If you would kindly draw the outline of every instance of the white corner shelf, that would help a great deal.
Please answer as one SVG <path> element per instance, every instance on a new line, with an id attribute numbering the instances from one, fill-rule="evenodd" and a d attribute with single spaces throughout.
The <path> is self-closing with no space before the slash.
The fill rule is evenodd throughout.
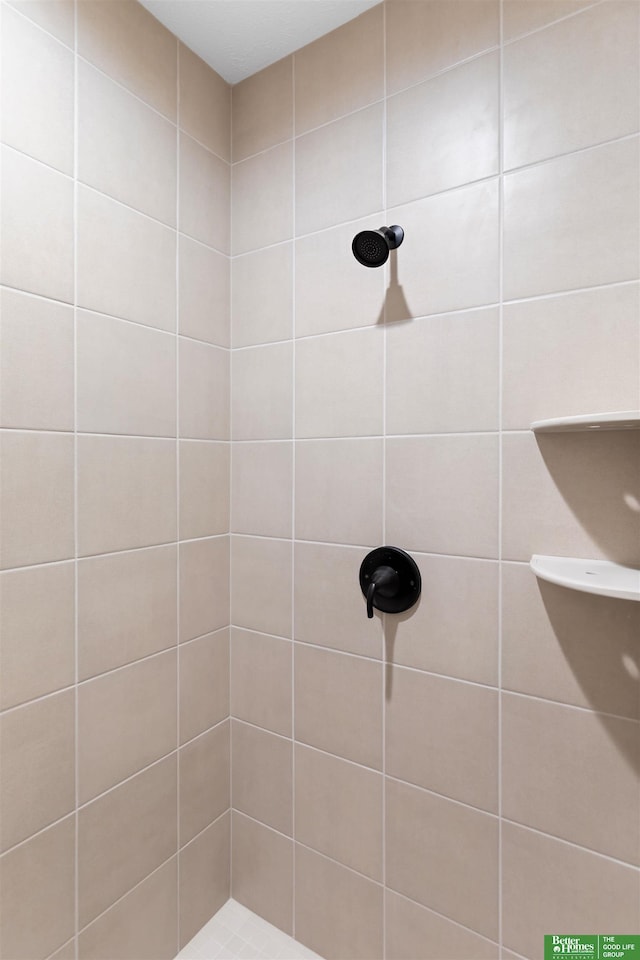
<path id="1" fill-rule="evenodd" d="M 609 561 L 578 559 L 574 558 L 534 555 L 530 563 L 531 568 L 537 577 L 560 586 L 583 592 L 614 598 L 640 601 L 640 570 L 617 564 Z"/>
<path id="2" fill-rule="evenodd" d="M 640 430 L 640 411 L 636 410 L 627 411 L 591 414 L 535 421 L 531 425 L 532 432 L 543 433 L 570 432 L 596 430 Z"/>

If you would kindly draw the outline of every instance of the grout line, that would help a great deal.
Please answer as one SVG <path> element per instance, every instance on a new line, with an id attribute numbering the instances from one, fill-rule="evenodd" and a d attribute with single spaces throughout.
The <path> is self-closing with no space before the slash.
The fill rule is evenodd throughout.
<path id="1" fill-rule="evenodd" d="M 178 541 L 174 540 L 138 547 L 133 547 L 96 554 L 86 554 L 79 557 L 79 561 L 89 561 L 150 550 L 158 550 L 177 547 L 178 543 L 189 543 L 207 540 L 217 540 L 229 536 L 248 539 L 271 540 L 278 542 L 289 542 L 290 537 L 269 537 L 232 531 L 231 534 L 217 534 L 209 536 Z M 73 562 L 73 556 L 65 558 L 14 567 L 10 567 L 0 570 L 0 577 L 9 574 L 57 566 Z M 466 555 L 444 554 L 416 550 L 415 553 L 427 558 L 487 563 L 497 563 L 497 557 L 478 557 Z M 347 544 L 339 542 L 308 540 L 297 538 L 296 543 L 311 546 L 320 546 L 344 550 L 362 550 L 368 552 L 374 545 Z M 529 566 L 529 559 L 518 560 L 510 559 L 502 562 L 517 565 Z"/>
<path id="2" fill-rule="evenodd" d="M 229 348 L 228 367 L 228 425 L 229 437 L 228 478 L 228 512 L 227 519 L 228 541 L 228 561 L 229 583 L 227 598 L 229 606 L 229 622 L 231 618 L 232 572 L 231 526 L 233 503 L 233 463 L 234 457 L 232 420 L 233 410 L 232 406 L 233 388 L 233 276 L 231 256 L 227 256 L 228 286 L 228 316 L 229 320 L 228 333 Z M 229 860 L 228 897 L 232 898 L 233 882 L 233 750 L 232 723 L 232 665 L 233 659 L 232 632 L 229 624 L 228 631 L 228 699 L 229 721 L 229 763 L 228 772 L 229 794 Z M 229 173 L 229 251 L 233 250 L 233 167 L 230 162 Z M 233 122 L 233 93 L 230 85 L 229 90 L 229 152 L 231 160 L 233 156 L 234 127 Z"/>
<path id="3" fill-rule="evenodd" d="M 176 174 L 175 197 L 176 247 L 175 264 L 175 388 L 176 474 L 176 531 L 179 539 L 180 533 L 180 339 L 180 248 L 178 230 L 180 218 L 180 44 L 176 36 L 175 42 L 176 50 Z M 181 702 L 180 687 L 180 665 L 181 661 L 180 648 L 180 559 L 181 549 L 179 541 L 176 548 L 175 564 L 176 590 L 176 746 L 177 753 L 176 766 L 176 932 L 178 951 L 181 945 L 181 847 L 180 740 L 181 736 L 180 725 Z"/>
<path id="4" fill-rule="evenodd" d="M 78 184 L 79 155 L 78 34 L 78 6 L 77 1 L 74 5 L 73 96 L 73 360 L 74 365 L 73 376 L 74 432 L 73 449 L 74 487 L 74 630 L 74 803 L 75 810 L 74 823 L 74 952 L 75 960 L 79 958 L 79 918 L 80 914 L 79 853 L 79 809 L 80 805 L 79 752 L 80 727 L 79 718 L 79 512 L 78 505 L 79 481 L 78 458 Z"/>
<path id="5" fill-rule="evenodd" d="M 504 216 L 505 210 L 504 187 L 504 119 L 505 105 L 504 82 L 504 0 L 500 0 L 499 8 L 500 52 L 499 61 L 498 130 L 499 193 L 498 198 L 499 296 L 498 355 L 498 427 L 499 431 L 498 454 L 498 510 L 497 514 L 498 570 L 497 595 L 498 609 L 498 646 L 497 681 L 498 685 L 497 776 L 498 849 L 497 878 L 497 911 L 499 948 L 502 953 L 503 938 L 503 766 L 503 710 L 502 683 L 503 661 L 503 601 L 502 578 L 503 526 L 503 455 L 504 347 Z"/>
<path id="6" fill-rule="evenodd" d="M 18 427 L 1 427 L 0 431 L 6 433 L 43 434 L 57 436 L 72 436 L 96 438 L 103 438 L 133 440 L 175 442 L 178 438 L 180 442 L 199 443 L 224 444 L 228 445 L 231 441 L 227 440 L 192 437 L 176 438 L 175 434 L 158 434 L 154 435 L 84 431 L 62 430 L 51 430 L 38 428 Z M 190 539 L 205 539 L 203 537 Z"/>
<path id="7" fill-rule="evenodd" d="M 229 362 L 228 422 L 230 443 L 229 458 L 229 491 L 228 534 L 229 589 L 228 593 L 229 607 L 229 620 L 232 620 L 233 598 L 233 555 L 231 529 L 233 525 L 234 489 L 234 448 L 233 405 L 234 347 L 233 325 L 233 285 L 234 281 L 231 254 L 228 258 L 229 296 L 229 341 L 230 345 Z M 229 803 L 230 807 L 229 826 L 229 897 L 233 896 L 234 815 L 233 782 L 233 751 L 232 702 L 233 680 L 233 642 L 231 626 L 229 626 L 229 766 Z M 231 163 L 229 185 L 229 247 L 231 252 L 234 247 L 233 178 L 233 166 Z M 233 158 L 234 127 L 233 122 L 233 93 L 230 87 L 230 154 Z"/>
<path id="8" fill-rule="evenodd" d="M 292 449 L 291 484 L 291 634 L 292 641 L 291 652 L 291 720 L 292 742 L 292 892 L 292 935 L 295 940 L 296 933 L 296 767 L 295 682 L 295 581 L 296 480 L 296 463 L 297 447 L 294 441 Z M 297 361 L 296 338 L 296 242 L 292 244 L 291 296 L 292 300 L 291 326 L 292 340 L 292 436 L 296 436 L 296 367 Z M 292 222 L 291 226 L 295 236 L 296 200 L 296 158 L 295 139 L 291 140 L 292 161 Z M 294 53 L 292 60 L 291 80 L 292 86 L 292 128 L 295 136 L 296 122 L 296 57 Z"/>
<path id="9" fill-rule="evenodd" d="M 387 728 L 386 705 L 387 675 L 392 676 L 392 665 L 388 662 L 387 631 L 389 620 L 387 614 L 381 613 L 381 693 L 382 779 L 381 802 L 381 868 L 382 890 L 382 960 L 387 956 L 387 860 L 386 841 L 387 831 L 386 816 Z M 383 305 L 382 376 L 382 518 L 382 543 L 387 544 L 387 513 L 386 509 L 387 491 L 387 374 L 388 328 L 387 299 L 385 294 Z M 388 107 L 387 45 L 387 3 L 382 3 L 383 79 L 383 92 L 381 157 L 383 222 L 388 225 L 387 197 Z M 383 279 L 386 292 L 389 286 L 391 258 L 398 256 L 393 250 L 384 267 Z M 377 624 L 375 619 L 371 625 Z"/>
<path id="10" fill-rule="evenodd" d="M 176 547 L 180 544 L 191 543 L 213 540 L 218 540 L 229 536 L 229 534 L 217 534 L 204 537 L 185 539 L 180 541 L 174 540 L 161 542 L 138 547 L 130 547 L 123 549 L 104 552 L 96 554 L 82 554 L 78 557 L 78 561 L 85 561 L 105 559 L 111 557 L 150 550 L 162 549 L 172 547 Z M 15 567 L 11 567 L 0 570 L 0 577 L 6 574 L 21 572 L 70 563 L 74 561 L 74 556 L 32 564 L 27 564 Z"/>
<path id="11" fill-rule="evenodd" d="M 291 643 L 291 638 L 265 633 L 243 626 L 233 624 L 215 629 L 216 630 L 155 652 L 137 660 L 115 667 L 94 676 L 79 680 L 77 686 L 81 687 L 98 680 L 110 674 L 125 670 L 151 659 L 165 655 L 173 651 L 177 653 L 183 648 L 206 638 L 234 629 L 265 638 Z M 640 725 L 640 718 L 601 710 L 595 708 L 553 699 L 503 686 L 501 695 L 516 697 L 614 720 Z M 393 663 L 396 669 L 419 674 L 434 678 L 468 685 L 498 693 L 500 688 L 496 685 L 472 680 L 448 674 L 438 673 L 402 663 Z M 366 661 L 370 663 L 383 665 L 383 661 L 377 658 L 325 646 L 301 640 L 295 640 L 298 645 L 324 652 Z M 76 684 L 72 683 L 61 688 L 8 707 L 1 711 L 0 715 L 4 716 L 35 704 L 52 698 L 75 689 Z M 284 739 L 290 739 L 266 727 L 243 718 L 230 715 L 235 719 L 271 733 Z"/>
<path id="12" fill-rule="evenodd" d="M 522 297 L 508 298 L 503 300 L 503 305 L 512 306 L 574 296 L 625 287 L 637 287 L 639 283 L 637 278 L 624 279 L 584 287 L 570 288 Z M 494 309 L 500 306 L 499 300 L 493 302 L 466 306 L 429 314 L 416 315 L 410 319 L 416 322 L 467 314 Z M 180 334 L 180 338 L 216 348 L 226 352 L 248 350 L 291 343 L 291 339 L 265 341 L 260 343 L 239 345 L 233 348 L 203 340 L 186 334 Z M 142 327 L 153 332 L 175 334 L 176 330 L 168 330 L 135 320 L 110 314 L 90 306 L 78 305 L 78 309 L 97 316 L 120 321 Z M 4 283 L 0 285 L 1 290 L 53 304 L 73 308 L 73 304 Z M 378 329 L 379 324 L 369 324 L 361 326 L 337 329 L 297 336 L 298 340 L 313 339 L 347 333 Z M 249 256 L 282 244 L 275 244 L 241 256 Z M 207 247 L 211 251 L 218 253 L 214 248 Z M 234 259 L 220 253 L 228 260 Z M 384 216 L 384 212 L 380 211 L 379 216 Z"/>
<path id="13" fill-rule="evenodd" d="M 445 920 L 463 930 L 469 932 L 482 939 L 486 942 L 494 946 L 498 946 L 499 944 L 485 935 L 470 927 L 465 925 L 459 921 L 438 911 L 433 906 L 428 906 L 410 897 L 405 893 L 401 893 L 390 886 L 389 891 L 395 895 L 408 902 L 413 904 L 430 913 Z"/>
<path id="14" fill-rule="evenodd" d="M 104 312 L 94 307 L 78 305 L 78 309 L 85 313 L 89 313 L 98 317 L 133 325 L 149 331 L 176 337 L 176 329 L 168 330 L 164 328 L 154 326 L 145 322 Z M 72 308 L 73 304 L 65 301 L 45 296 L 4 283 L 0 285 L 0 290 L 14 293 L 51 304 Z M 228 346 L 201 339 L 187 334 L 180 334 L 180 339 L 212 347 L 225 352 L 231 351 Z M 211 251 L 217 253 L 213 248 L 206 248 Z M 225 255 L 219 254 L 227 259 Z"/>
<path id="15" fill-rule="evenodd" d="M 552 21 L 541 26 L 517 35 L 503 42 L 505 46 L 509 46 L 527 37 L 543 32 L 561 22 L 572 19 L 587 11 L 599 6 L 608 0 L 593 0 L 595 1 L 570 13 L 557 18 Z"/>

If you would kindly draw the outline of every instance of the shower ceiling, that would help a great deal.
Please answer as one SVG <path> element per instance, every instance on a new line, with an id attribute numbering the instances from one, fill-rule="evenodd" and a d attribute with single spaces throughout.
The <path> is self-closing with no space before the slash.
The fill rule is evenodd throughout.
<path id="1" fill-rule="evenodd" d="M 234 84 L 325 34 L 377 4 L 381 0 L 140 0 L 143 5 L 228 82 Z"/>

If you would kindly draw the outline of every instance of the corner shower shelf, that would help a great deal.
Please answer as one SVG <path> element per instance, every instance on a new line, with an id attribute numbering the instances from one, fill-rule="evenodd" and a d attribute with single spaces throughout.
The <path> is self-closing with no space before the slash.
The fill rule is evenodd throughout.
<path id="1" fill-rule="evenodd" d="M 537 433 L 543 433 L 598 430 L 627 430 L 640 429 L 640 410 L 591 414 L 534 421 L 531 425 L 531 429 Z"/>
<path id="2" fill-rule="evenodd" d="M 640 570 L 631 568 L 608 561 L 534 555 L 530 563 L 531 568 L 537 577 L 561 586 L 579 591 L 608 597 L 640 601 Z"/>

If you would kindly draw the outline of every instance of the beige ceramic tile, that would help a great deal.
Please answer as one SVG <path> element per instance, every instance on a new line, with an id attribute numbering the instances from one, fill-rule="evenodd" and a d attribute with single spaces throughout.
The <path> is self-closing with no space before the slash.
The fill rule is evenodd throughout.
<path id="1" fill-rule="evenodd" d="M 78 53 L 174 121 L 176 116 L 177 64 L 177 40 L 155 17 L 139 4 L 133 4 L 125 0 L 110 0 L 109 4 L 98 0 L 83 0 L 78 5 Z"/>
<path id="2" fill-rule="evenodd" d="M 175 443 L 169 440 L 83 436 L 78 439 L 78 549 L 81 556 L 169 542 L 176 538 L 176 510 Z"/>
<path id="3" fill-rule="evenodd" d="M 307 747 L 297 745 L 295 759 L 295 817 L 297 841 L 378 881 L 382 880 L 383 784 L 382 775 Z"/>
<path id="4" fill-rule="evenodd" d="M 231 528 L 232 532 L 271 537 L 290 537 L 292 528 L 293 443 L 289 442 L 267 442 L 263 443 L 233 443 L 232 460 L 232 501 Z"/>
<path id="5" fill-rule="evenodd" d="M 288 541 L 234 536 L 231 545 L 232 586 L 231 595 L 231 621 L 235 625 L 283 637 L 291 637 L 291 602 L 292 552 L 291 545 Z"/>
<path id="6" fill-rule="evenodd" d="M 293 133 L 293 57 L 289 55 L 240 82 L 232 88 L 233 138 L 233 161 L 239 161 L 290 139 Z"/>
<path id="7" fill-rule="evenodd" d="M 177 851 L 177 762 L 174 754 L 81 809 L 78 815 L 78 851 L 79 923 L 82 928 Z"/>
<path id="8" fill-rule="evenodd" d="M 74 914 L 75 868 L 75 819 L 72 815 L 4 856 L 0 861 L 0 882 L 3 894 L 0 904 L 0 921 L 3 935 L 2 956 L 12 960 L 29 960 L 35 956 L 46 957 L 73 935 L 75 927 Z"/>
<path id="9" fill-rule="evenodd" d="M 638 4 L 613 0 L 505 47 L 504 75 L 505 93 L 505 133 L 504 146 L 505 170 L 637 132 L 640 121 L 640 26 Z"/>
<path id="10" fill-rule="evenodd" d="M 2 107 L 1 134 L 3 142 L 67 174 L 73 174 L 74 84 L 74 55 L 51 37 L 5 6 L 3 13 L 2 52 Z"/>
<path id="11" fill-rule="evenodd" d="M 180 167 L 179 230 L 223 253 L 229 253 L 230 233 L 230 169 L 228 163 L 206 149 L 190 137 L 181 132 L 179 162 Z"/>
<path id="12" fill-rule="evenodd" d="M 592 4 L 592 0 L 505 0 L 504 5 L 503 22 L 504 37 L 505 41 L 512 39 L 517 36 L 542 28 L 555 21 L 581 11 L 581 9 Z"/>
<path id="13" fill-rule="evenodd" d="M 296 938 L 328 960 L 338 960 L 345 957 L 361 960 L 383 956 L 383 888 L 320 855 L 296 844 L 296 899 L 295 906 Z"/>
<path id="14" fill-rule="evenodd" d="M 385 290 L 385 271 L 366 269 L 349 253 L 354 235 L 366 229 L 378 229 L 384 220 L 384 214 L 380 213 L 374 217 L 339 226 L 296 241 L 296 274 L 295 281 L 296 310 L 295 327 L 297 336 L 325 333 L 380 323 L 383 317 Z"/>
<path id="15" fill-rule="evenodd" d="M 490 53 L 425 82 L 389 99 L 387 105 L 387 203 L 393 206 L 443 191 L 452 187 L 495 175 L 499 170 L 498 141 L 499 119 L 499 53 Z"/>
<path id="16" fill-rule="evenodd" d="M 77 275 L 78 305 L 84 307 L 165 330 L 175 330 L 176 275 L 176 232 L 84 187 L 78 186 Z"/>
<path id="17" fill-rule="evenodd" d="M 188 237 L 180 235 L 179 240 L 179 307 L 180 331 L 183 335 L 223 346 L 230 346 L 230 265 L 227 257 Z"/>
<path id="18" fill-rule="evenodd" d="M 640 699 L 638 695 L 638 677 L 640 673 L 637 638 L 640 634 L 640 611 L 637 604 L 573 591 L 536 579 L 528 565 L 505 564 L 503 568 L 503 627 L 502 680 L 504 687 L 514 691 L 637 719 L 640 715 Z"/>
<path id="19" fill-rule="evenodd" d="M 232 308 L 233 322 L 232 337 L 234 347 L 245 346 L 280 340 L 288 339 L 292 336 L 293 310 L 292 275 L 293 267 L 293 244 L 285 243 L 233 259 L 231 268 L 232 280 Z"/>
<path id="20" fill-rule="evenodd" d="M 295 53 L 295 122 L 297 135 L 343 116 L 382 98 L 384 94 L 384 69 L 383 8 L 381 4 L 366 12 L 299 50 Z"/>
<path id="21" fill-rule="evenodd" d="M 498 934 L 498 822 L 496 818 L 393 780 L 388 780 L 386 791 L 386 884 L 394 890 L 483 935 L 495 940 Z M 431 866 L 425 871 L 425 862 Z"/>
<path id="22" fill-rule="evenodd" d="M 291 343 L 282 343 L 234 352 L 232 360 L 232 388 L 231 411 L 233 440 L 277 439 L 292 437 L 293 352 Z"/>
<path id="23" fill-rule="evenodd" d="M 429 960 L 469 960 L 470 956 L 477 960 L 498 960 L 498 946 L 437 914 L 389 890 L 385 900 L 386 956 L 391 960 L 414 960 L 419 957 Z"/>
<path id="24" fill-rule="evenodd" d="M 224 349 L 186 339 L 179 338 L 179 433 L 181 437 L 225 440 L 229 435 L 229 353 Z"/>
<path id="25" fill-rule="evenodd" d="M 336 440 L 301 441 L 296 444 L 296 489 L 295 534 L 298 539 L 376 545 L 382 540 L 382 441 L 378 439 Z"/>
<path id="26" fill-rule="evenodd" d="M 223 159 L 230 160 L 231 110 L 231 87 L 206 63 L 184 44 L 179 43 L 179 122 L 181 129 L 190 135 Z"/>
<path id="27" fill-rule="evenodd" d="M 174 336 L 139 325 L 78 310 L 77 317 L 77 388 L 78 430 L 85 432 L 170 437 L 176 435 L 176 344 Z"/>
<path id="28" fill-rule="evenodd" d="M 180 852 L 180 948 L 189 942 L 201 928 L 224 904 L 230 896 L 230 814 L 226 814 L 209 827 Z"/>
<path id="29" fill-rule="evenodd" d="M 293 143 L 285 143 L 235 165 L 232 172 L 232 201 L 233 253 L 238 254 L 289 239 L 293 236 Z"/>
<path id="30" fill-rule="evenodd" d="M 181 544 L 179 552 L 180 576 L 180 595 L 179 638 L 181 642 L 206 634 L 225 626 L 229 623 L 229 542 L 226 536 L 204 539 Z"/>
<path id="31" fill-rule="evenodd" d="M 172 226 L 176 224 L 176 175 L 177 161 L 175 126 L 90 65 L 80 61 L 78 67 L 78 176 L 81 181 L 134 208 Z M 130 149 L 133 141 L 137 149 Z"/>
<path id="32" fill-rule="evenodd" d="M 500 13 L 498 0 L 459 0 L 454 5 L 448 0 L 394 0 L 386 6 L 386 29 L 387 87 L 389 94 L 404 89 L 455 64 L 499 44 L 500 40 Z"/>
<path id="33" fill-rule="evenodd" d="M 495 436 L 434 436 L 436 437 L 392 439 L 387 441 L 387 539 L 394 543 L 401 543 L 405 549 L 486 558 L 496 557 L 498 545 L 498 444 Z"/>
<path id="34" fill-rule="evenodd" d="M 395 667 L 387 681 L 386 724 L 386 772 L 390 775 L 490 812 L 498 812 L 498 691 L 480 686 Z"/>
<path id="35" fill-rule="evenodd" d="M 422 575 L 422 594 L 419 603 L 404 614 L 386 618 L 386 651 L 388 662 L 495 686 L 498 680 L 498 568 L 496 563 L 487 561 L 413 554 Z M 391 669 L 386 680 L 392 685 L 394 673 Z"/>
<path id="36" fill-rule="evenodd" d="M 223 630 L 182 645 L 179 650 L 180 686 L 180 743 L 183 744 L 226 718 L 229 714 L 229 635 L 227 630 Z"/>
<path id="37" fill-rule="evenodd" d="M 180 842 L 184 845 L 225 812 L 230 806 L 230 737 L 229 722 L 224 722 L 182 748 L 179 756 L 180 811 Z"/>
<path id="38" fill-rule="evenodd" d="M 0 634 L 2 641 L 0 648 L 0 709 L 4 709 L 49 693 L 73 683 L 75 675 L 74 632 L 74 572 L 72 563 L 62 563 L 0 574 Z"/>
<path id="39" fill-rule="evenodd" d="M 292 722 L 292 642 L 283 639 L 232 628 L 231 633 L 231 711 L 233 716 L 268 729 L 286 736 L 291 736 Z"/>
<path id="40" fill-rule="evenodd" d="M 508 429 L 528 429 L 533 420 L 582 414 L 589 411 L 626 410 L 637 407 L 640 379 L 639 365 L 640 349 L 633 349 L 640 336 L 637 320 L 640 310 L 640 292 L 636 284 L 591 290 L 567 295 L 508 305 L 504 308 L 503 426 Z"/>
<path id="41" fill-rule="evenodd" d="M 391 325 L 387 334 L 386 373 L 386 430 L 388 434 L 454 432 L 498 429 L 499 314 L 497 307 L 447 316 L 428 317 L 410 324 Z"/>
<path id="42" fill-rule="evenodd" d="M 298 643 L 295 648 L 295 734 L 297 740 L 336 755 L 376 769 L 382 769 L 382 665 L 375 661 L 314 648 Z"/>
<path id="43" fill-rule="evenodd" d="M 637 176 L 639 140 L 633 139 L 602 146 L 575 155 L 553 159 L 545 164 L 511 174 L 505 178 L 504 297 L 509 299 L 638 278 L 639 219 L 640 215 L 639 184 Z"/>
<path id="44" fill-rule="evenodd" d="M 233 826 L 232 897 L 286 933 L 292 934 L 293 856 L 293 844 L 291 840 L 256 822 L 234 811 L 232 818 Z"/>
<path id="45" fill-rule="evenodd" d="M 232 788 L 234 808 L 291 837 L 293 826 L 292 795 L 293 791 L 292 778 L 293 762 L 291 741 L 235 720 L 232 724 Z"/>
<path id="46" fill-rule="evenodd" d="M 382 431 L 383 413 L 383 371 L 384 333 L 382 328 L 355 331 L 329 336 L 307 338 L 297 342 L 295 361 L 295 414 L 296 436 L 300 438 L 380 435 Z"/>
<path id="47" fill-rule="evenodd" d="M 179 529 L 181 539 L 187 539 L 227 533 L 229 528 L 229 445 L 225 443 L 213 443 L 202 441 L 181 441 L 179 445 L 180 481 L 180 496 Z"/>
<path id="48" fill-rule="evenodd" d="M 10 5 L 14 7 L 45 30 L 70 47 L 74 46 L 75 18 L 75 0 L 9 0 Z"/>
<path id="49" fill-rule="evenodd" d="M 66 302 L 73 301 L 73 181 L 54 170 L 6 147 L 1 148 L 1 189 L 3 201 L 0 213 L 0 228 L 3 244 L 3 253 L 0 278 L 2 284 Z"/>
<path id="50" fill-rule="evenodd" d="M 78 664 L 79 678 L 84 679 L 150 655 L 176 644 L 176 585 L 177 553 L 175 545 L 81 560 L 78 564 Z"/>
<path id="51" fill-rule="evenodd" d="M 0 433 L 0 479 L 1 501 L 0 526 L 0 568 L 7 568 L 68 558 L 74 553 L 73 486 L 73 437 L 41 433 L 24 433 L 4 431 Z"/>
<path id="52" fill-rule="evenodd" d="M 513 434 L 503 437 L 503 549 L 505 559 L 529 560 L 532 554 L 557 555 L 587 558 L 607 558 L 632 564 L 638 561 L 639 516 L 635 506 L 640 496 L 638 466 L 640 451 L 640 437 L 613 431 L 602 433 L 554 435 Z"/>
<path id="53" fill-rule="evenodd" d="M 503 938 L 506 945 L 524 956 L 538 957 L 545 933 L 551 930 L 636 930 L 640 921 L 640 875 L 638 871 L 560 841 L 505 823 L 503 827 Z"/>
<path id="54" fill-rule="evenodd" d="M 382 159 L 383 109 L 380 103 L 367 108 L 296 139 L 295 152 L 296 235 L 300 235 L 371 214 L 382 207 Z"/>
<path id="55" fill-rule="evenodd" d="M 367 551 L 361 548 L 297 542 L 295 546 L 295 560 L 294 635 L 296 640 L 380 659 L 382 655 L 382 624 L 379 615 L 368 621 L 365 612 L 365 601 L 358 584 L 359 569 Z"/>
<path id="56" fill-rule="evenodd" d="M 75 805 L 75 696 L 73 690 L 40 700 L 4 714 L 0 720 L 0 754 L 2 758 L 2 782 L 0 786 L 0 850 L 6 850 L 69 813 Z"/>
<path id="57" fill-rule="evenodd" d="M 401 250 L 391 256 L 391 281 L 387 291 L 385 304 L 387 321 L 396 321 L 495 303 L 499 297 L 498 186 L 496 179 L 448 192 L 390 211 L 387 218 L 394 223 L 399 223 L 405 229 L 405 239 Z"/>
<path id="58" fill-rule="evenodd" d="M 502 725 L 503 814 L 507 818 L 618 859 L 640 865 L 640 822 L 637 816 L 640 762 L 640 729 L 636 721 L 624 720 L 505 693 L 502 703 Z M 579 791 L 566 791 L 566 783 L 580 784 Z"/>
<path id="59" fill-rule="evenodd" d="M 175 907 L 177 902 L 177 859 L 173 858 L 155 872 L 82 932 L 79 937 L 78 948 L 80 960 L 112 960 L 117 957 L 127 960 L 140 960 L 149 956 L 157 960 L 172 960 L 177 951 L 177 920 Z"/>
<path id="60" fill-rule="evenodd" d="M 21 427 L 32 429 L 73 430 L 74 420 L 73 391 L 73 313 L 69 307 L 5 289 L 0 292 L 0 338 L 3 346 L 0 355 L 0 425 L 10 427 Z"/>
<path id="61" fill-rule="evenodd" d="M 129 665 L 80 685 L 78 689 L 78 766 L 79 800 L 83 804 L 176 748 L 177 706 L 177 656 L 175 651 L 168 651 L 138 663 Z"/>

